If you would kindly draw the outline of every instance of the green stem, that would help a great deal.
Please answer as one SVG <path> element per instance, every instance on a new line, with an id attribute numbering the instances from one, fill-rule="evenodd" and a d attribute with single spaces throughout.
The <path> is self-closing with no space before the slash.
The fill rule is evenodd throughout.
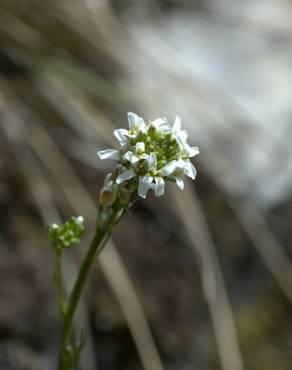
<path id="1" fill-rule="evenodd" d="M 86 256 L 83 262 L 81 267 L 75 284 L 69 299 L 69 300 L 66 312 L 65 310 L 62 332 L 59 354 L 58 370 L 68 370 L 67 365 L 68 351 L 70 344 L 72 332 L 72 325 L 74 316 L 79 300 L 90 270 L 95 258 L 101 251 L 104 245 L 103 241 L 108 239 L 111 230 L 107 229 L 97 229 Z"/>
<path id="2" fill-rule="evenodd" d="M 57 295 L 57 298 L 60 310 L 62 317 L 65 313 L 65 306 L 63 289 L 63 285 L 62 266 L 62 254 L 56 251 L 55 256 L 55 283 Z"/>

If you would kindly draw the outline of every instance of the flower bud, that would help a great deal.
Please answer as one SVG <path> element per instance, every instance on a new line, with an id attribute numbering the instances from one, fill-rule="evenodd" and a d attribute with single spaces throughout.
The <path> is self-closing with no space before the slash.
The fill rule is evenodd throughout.
<path id="1" fill-rule="evenodd" d="M 81 237 L 84 232 L 84 219 L 81 215 L 77 217 L 73 217 L 62 225 L 53 224 L 48 227 L 48 233 L 51 240 L 53 246 L 56 252 L 60 253 L 64 248 L 68 248 L 79 243 Z"/>
<path id="2" fill-rule="evenodd" d="M 116 200 L 117 199 L 118 185 L 110 181 L 108 184 L 103 187 L 100 193 L 99 199 L 99 203 L 103 206 L 109 206 L 113 204 Z"/>
<path id="3" fill-rule="evenodd" d="M 128 191 L 125 189 L 123 190 L 121 190 L 119 197 L 119 203 L 123 206 L 127 206 L 130 202 L 132 194 L 132 193 Z"/>

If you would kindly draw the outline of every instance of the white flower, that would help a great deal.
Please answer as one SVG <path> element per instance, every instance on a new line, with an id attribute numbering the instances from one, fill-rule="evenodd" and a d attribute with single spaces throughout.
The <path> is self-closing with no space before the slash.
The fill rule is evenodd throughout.
<path id="1" fill-rule="evenodd" d="M 138 162 L 139 161 L 139 157 L 134 153 L 130 151 L 129 151 L 125 153 L 123 157 L 125 159 L 131 163 L 133 163 L 133 164 Z"/>
<path id="2" fill-rule="evenodd" d="M 136 152 L 137 154 L 141 154 L 144 153 L 145 149 L 145 143 L 143 142 L 137 142 L 135 146 Z"/>
<path id="3" fill-rule="evenodd" d="M 146 176 L 140 176 L 139 181 L 138 191 L 138 195 L 143 198 L 146 198 L 148 191 L 151 187 L 152 181 L 153 181 L 153 177 L 149 175 L 144 175 Z"/>
<path id="4" fill-rule="evenodd" d="M 130 141 L 131 138 L 135 138 L 139 132 L 143 132 L 146 133 L 148 129 L 147 126 L 144 121 L 143 118 L 134 113 L 130 112 L 129 111 L 128 116 L 129 130 L 123 129 L 116 129 L 114 132 L 115 137 L 117 138 L 122 148 L 128 148 Z"/>
<path id="5" fill-rule="evenodd" d="M 126 191 L 137 192 L 140 197 L 145 198 L 149 190 L 154 190 L 156 196 L 160 196 L 164 194 L 165 188 L 165 181 L 175 181 L 178 187 L 182 190 L 184 187 L 184 180 L 185 175 L 195 180 L 196 175 L 196 171 L 189 158 L 193 157 L 199 153 L 198 147 L 192 147 L 187 143 L 188 133 L 181 129 L 181 120 L 177 115 L 175 119 L 173 126 L 168 123 L 166 118 L 159 118 L 146 124 L 140 116 L 130 112 L 128 114 L 129 130 L 123 129 L 116 129 L 114 133 L 120 144 L 121 148 L 120 150 L 109 149 L 100 151 L 97 153 L 101 159 L 114 159 L 120 161 L 113 179 L 120 188 Z"/>
<path id="6" fill-rule="evenodd" d="M 179 116 L 177 116 L 176 115 L 174 124 L 172 127 L 171 131 L 173 135 L 177 141 L 182 151 L 186 152 L 186 153 L 189 158 L 193 157 L 198 154 L 199 154 L 199 148 L 197 147 L 190 147 L 188 143 L 186 142 L 188 135 L 186 131 L 185 130 L 181 130 L 181 120 Z"/>
<path id="7" fill-rule="evenodd" d="M 179 159 L 181 160 L 176 161 L 176 167 L 173 173 L 173 176 L 175 180 L 178 187 L 182 190 L 184 189 L 184 184 L 183 179 L 185 175 L 193 179 L 194 180 L 196 176 L 197 173 L 195 168 L 189 159 L 185 160 Z"/>
<path id="8" fill-rule="evenodd" d="M 128 151 L 124 154 L 123 158 L 127 160 L 131 163 L 137 163 L 139 160 L 148 158 L 148 156 L 145 152 L 145 146 L 144 142 L 137 142 L 135 145 L 135 147 L 134 152 L 130 151 Z"/>
<path id="9" fill-rule="evenodd" d="M 155 195 L 160 196 L 164 194 L 165 184 L 163 177 L 169 176 L 174 172 L 177 167 L 177 161 L 172 161 L 164 166 L 159 170 L 157 170 L 157 159 L 156 154 L 152 152 L 147 160 L 148 164 L 148 173 L 144 176 L 140 176 L 139 181 L 138 195 L 145 198 L 149 189 L 155 190 Z M 153 185 L 153 179 L 156 182 Z"/>
<path id="10" fill-rule="evenodd" d="M 140 131 L 146 133 L 147 131 L 147 127 L 142 117 L 141 117 L 134 113 L 130 112 L 128 113 L 128 117 L 129 129 L 130 135 L 138 131 Z"/>
<path id="11" fill-rule="evenodd" d="M 128 146 L 129 142 L 129 135 L 128 130 L 122 129 L 116 129 L 114 132 L 115 137 L 117 138 L 122 148 Z"/>

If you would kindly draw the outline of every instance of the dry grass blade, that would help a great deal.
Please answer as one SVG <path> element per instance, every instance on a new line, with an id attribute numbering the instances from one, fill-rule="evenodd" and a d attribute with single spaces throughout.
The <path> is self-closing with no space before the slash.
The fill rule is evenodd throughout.
<path id="1" fill-rule="evenodd" d="M 24 23 L 18 18 L 1 8 L 0 9 L 0 31 L 18 43 L 23 47 L 30 51 L 34 50 L 34 51 L 41 47 L 39 46 L 44 43 L 44 37 L 35 29 Z"/>
<path id="2" fill-rule="evenodd" d="M 266 264 L 269 270 L 277 282 L 279 286 L 292 306 L 292 262 L 286 254 L 282 246 L 271 231 L 264 218 L 253 202 L 242 195 L 237 196 L 230 193 L 228 185 L 225 182 L 226 176 L 228 169 L 225 167 L 223 162 L 216 161 L 216 168 L 212 162 L 206 155 L 203 159 L 206 169 L 218 187 L 228 194 L 226 200 L 233 211 L 258 252 Z"/>
<path id="3" fill-rule="evenodd" d="M 114 127 L 111 122 L 94 107 L 89 101 L 84 98 L 83 94 L 73 87 L 72 84 L 70 86 L 60 79 L 47 73 L 38 79 L 38 87 L 41 92 L 62 116 L 66 119 L 66 123 L 72 127 L 80 137 L 88 142 L 92 142 L 92 138 L 96 136 L 114 146 L 117 143 L 112 134 Z"/>
<path id="4" fill-rule="evenodd" d="M 247 199 L 236 199 L 231 196 L 228 201 L 236 215 L 240 221 L 245 231 L 254 245 L 282 290 L 291 305 L 292 305 L 292 262 L 286 254 L 282 246 L 271 231 L 265 220 L 253 203 Z"/>
<path id="5" fill-rule="evenodd" d="M 131 331 L 135 342 L 143 351 L 140 355 L 144 368 L 149 370 L 158 369 L 163 370 L 163 366 L 159 357 L 159 355 L 155 347 L 149 343 L 149 337 L 151 337 L 151 332 L 145 318 L 143 310 L 139 302 L 139 298 L 136 293 L 135 290 L 130 288 L 132 284 L 128 275 L 121 262 L 122 260 L 114 246 L 111 240 L 110 240 L 102 255 L 100 256 L 102 265 L 107 264 L 107 268 L 102 270 L 104 273 L 111 286 L 113 291 L 118 299 Z"/>
<path id="6" fill-rule="evenodd" d="M 173 191 L 171 196 L 175 200 L 176 208 L 185 226 L 187 235 L 200 260 L 201 276 L 203 285 L 203 289 L 206 297 L 212 319 L 221 362 L 223 370 L 243 370 L 243 365 L 234 322 L 232 310 L 229 301 L 222 273 L 211 236 L 198 198 L 195 192 L 191 188 L 189 184 L 187 184 L 184 191 L 184 197 L 179 196 L 178 191 Z"/>
<path id="7" fill-rule="evenodd" d="M 109 57 L 112 62 L 125 68 L 128 63 L 127 53 L 125 51 L 127 44 L 124 35 L 124 30 L 113 13 L 110 6 L 106 2 L 96 1 L 89 1 L 87 0 L 86 3 L 80 2 L 75 2 L 73 8 L 71 2 L 55 2 L 56 9 L 54 16 L 71 29 L 73 33 L 76 32 L 85 40 L 89 42 L 91 47 L 97 51 Z"/>

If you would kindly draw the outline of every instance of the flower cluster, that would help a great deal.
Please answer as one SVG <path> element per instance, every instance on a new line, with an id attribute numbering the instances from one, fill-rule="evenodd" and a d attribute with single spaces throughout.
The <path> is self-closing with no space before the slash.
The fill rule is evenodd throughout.
<path id="1" fill-rule="evenodd" d="M 129 130 L 123 129 L 118 129 L 113 132 L 121 146 L 120 150 L 110 149 L 103 150 L 96 152 L 101 159 L 111 159 L 119 161 L 114 180 L 115 186 L 125 184 L 130 187 L 136 189 L 140 197 L 145 198 L 150 189 L 154 190 L 156 196 L 160 196 L 164 194 L 165 186 L 165 181 L 175 181 L 179 188 L 183 190 L 184 184 L 183 179 L 185 175 L 195 180 L 196 170 L 189 159 L 200 153 L 198 147 L 191 147 L 187 142 L 187 132 L 181 129 L 181 120 L 177 115 L 173 126 L 167 122 L 166 118 L 161 118 L 146 123 L 142 118 L 132 112 L 128 113 Z"/>
<path id="2" fill-rule="evenodd" d="M 84 225 L 84 219 L 81 215 L 77 217 L 73 217 L 68 221 L 61 225 L 55 223 L 50 225 L 48 229 L 49 236 L 54 247 L 57 252 L 61 252 L 63 249 L 68 248 L 79 243 L 81 237 L 85 230 Z"/>

